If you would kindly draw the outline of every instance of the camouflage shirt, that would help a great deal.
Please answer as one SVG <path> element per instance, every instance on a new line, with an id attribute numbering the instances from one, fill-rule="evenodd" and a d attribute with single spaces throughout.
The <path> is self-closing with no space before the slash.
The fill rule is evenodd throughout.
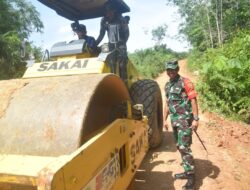
<path id="1" fill-rule="evenodd" d="M 189 79 L 181 77 L 180 75 L 176 75 L 178 76 L 174 79 L 166 83 L 165 87 L 165 91 L 171 119 L 171 123 L 176 123 L 176 121 L 181 120 L 192 120 L 193 116 L 192 112 L 192 108 L 190 99 L 194 98 L 198 95 L 197 94 L 194 89 L 194 85 L 193 84 Z"/>

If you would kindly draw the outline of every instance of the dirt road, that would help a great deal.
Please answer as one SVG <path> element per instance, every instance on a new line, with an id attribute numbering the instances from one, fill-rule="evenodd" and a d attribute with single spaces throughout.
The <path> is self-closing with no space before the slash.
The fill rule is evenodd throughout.
<path id="1" fill-rule="evenodd" d="M 250 125 L 243 124 L 239 122 L 228 121 L 218 115 L 205 112 L 206 113 L 200 113 L 200 125 L 198 131 L 208 150 L 208 156 L 195 135 L 193 135 L 193 143 L 192 148 L 195 160 L 196 172 L 196 181 L 195 190 L 250 190 Z M 173 174 L 178 173 L 183 171 L 180 165 L 181 160 L 180 156 L 175 147 L 172 135 L 171 126 L 169 131 L 164 131 L 163 143 L 159 148 L 149 151 L 136 174 L 134 190 L 181 190 L 182 185 L 184 185 L 186 181 L 177 180 L 176 182 L 173 178 Z M 185 61 L 180 61 L 180 74 L 189 78 L 196 82 L 196 77 L 187 72 Z M 165 101 L 164 92 L 164 87 L 165 83 L 168 79 L 164 72 L 156 80 L 159 84 L 162 91 L 163 100 Z"/>

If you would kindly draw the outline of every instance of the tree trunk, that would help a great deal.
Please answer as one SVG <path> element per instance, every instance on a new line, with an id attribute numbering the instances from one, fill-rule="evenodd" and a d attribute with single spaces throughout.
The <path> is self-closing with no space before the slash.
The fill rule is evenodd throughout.
<path id="1" fill-rule="evenodd" d="M 223 33 L 223 0 L 220 0 L 220 22 L 221 28 L 220 26 L 221 39 L 222 47 L 223 45 L 224 38 Z"/>
<path id="2" fill-rule="evenodd" d="M 218 41 L 218 45 L 221 46 L 221 40 L 220 27 L 219 22 L 218 7 L 218 0 L 216 0 L 216 9 L 215 18 L 217 30 Z"/>
<path id="3" fill-rule="evenodd" d="M 209 15 L 209 10 L 207 6 L 208 5 L 204 5 L 206 6 L 206 14 L 208 26 L 209 34 L 210 39 L 211 47 L 214 48 L 213 39 L 211 28 L 210 16 Z"/>

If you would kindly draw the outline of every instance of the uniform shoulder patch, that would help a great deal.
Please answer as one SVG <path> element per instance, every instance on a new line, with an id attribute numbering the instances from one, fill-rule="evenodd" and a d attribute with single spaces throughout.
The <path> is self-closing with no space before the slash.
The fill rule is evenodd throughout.
<path id="1" fill-rule="evenodd" d="M 194 84 L 187 78 L 183 78 L 184 86 L 184 87 L 189 99 L 191 99 L 197 96 L 197 92 L 195 90 Z"/>

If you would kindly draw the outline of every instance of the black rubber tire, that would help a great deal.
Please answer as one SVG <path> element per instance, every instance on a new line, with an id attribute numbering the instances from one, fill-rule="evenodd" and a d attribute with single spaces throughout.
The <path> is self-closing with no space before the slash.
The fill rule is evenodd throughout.
<path id="1" fill-rule="evenodd" d="M 132 84 L 131 88 L 130 89 L 130 94 L 133 105 L 138 104 L 143 104 L 144 109 L 144 113 L 148 118 L 149 127 L 148 134 L 149 146 L 150 148 L 154 148 L 160 145 L 162 141 L 163 114 L 162 103 L 162 98 L 160 89 L 158 85 L 155 81 L 148 79 L 144 79 L 146 80 L 140 80 Z"/>

